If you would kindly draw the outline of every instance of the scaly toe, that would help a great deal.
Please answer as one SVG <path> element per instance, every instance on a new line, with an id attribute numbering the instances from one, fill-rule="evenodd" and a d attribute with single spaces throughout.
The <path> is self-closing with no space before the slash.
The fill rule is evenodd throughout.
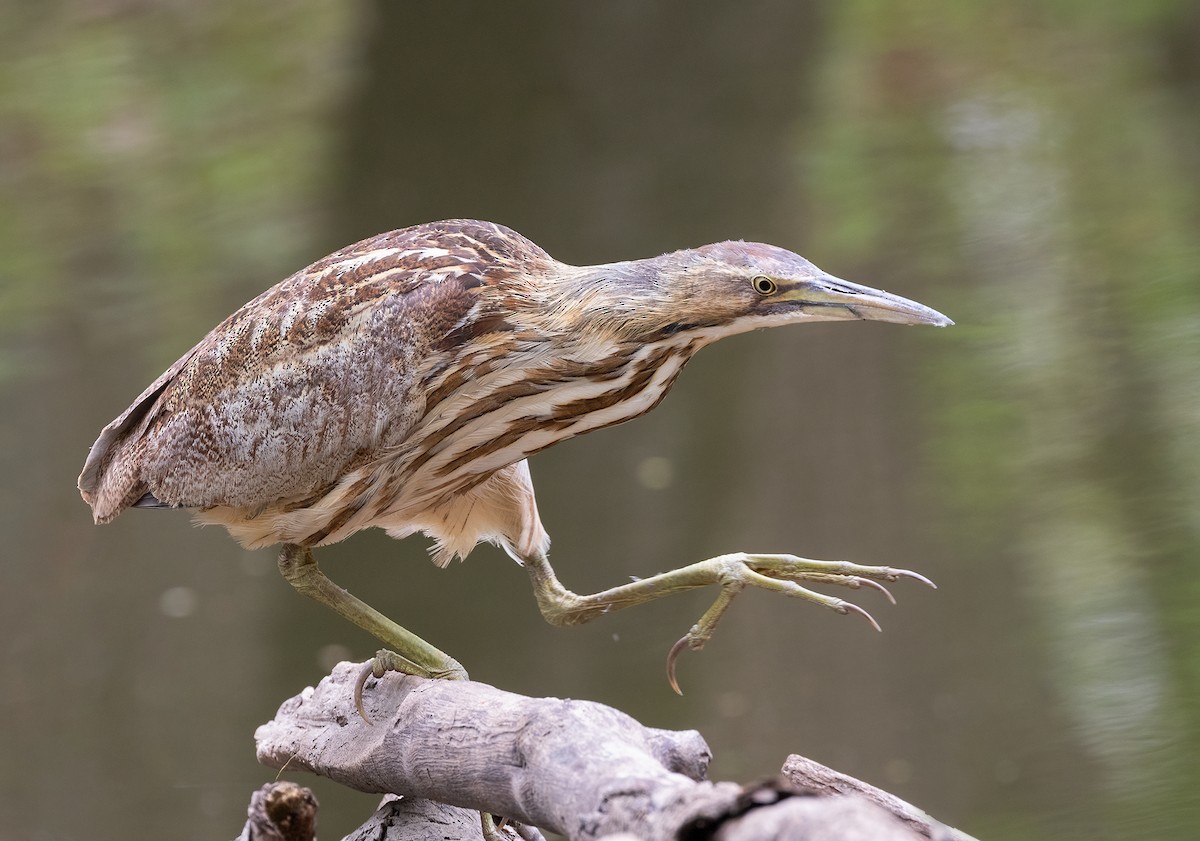
<path id="1" fill-rule="evenodd" d="M 363 702 L 363 693 L 367 679 L 371 677 L 379 679 L 389 672 L 396 672 L 404 674 L 413 674 L 417 668 L 412 662 L 400 655 L 387 649 L 380 649 L 373 658 L 365 663 L 357 676 L 354 687 L 354 700 L 356 708 L 360 716 L 368 725 L 372 723 L 365 710 Z"/>
<path id="2" fill-rule="evenodd" d="M 675 668 L 677 659 L 680 653 L 687 647 L 691 639 L 691 634 L 689 633 L 673 644 L 668 654 L 666 665 L 668 681 L 671 688 L 678 695 L 682 696 L 682 692 L 677 681 Z"/>

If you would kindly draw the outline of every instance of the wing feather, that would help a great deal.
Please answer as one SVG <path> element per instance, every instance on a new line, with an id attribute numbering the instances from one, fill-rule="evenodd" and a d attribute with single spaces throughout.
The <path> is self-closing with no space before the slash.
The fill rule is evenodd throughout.
<path id="1" fill-rule="evenodd" d="M 462 326 L 481 296 L 521 269 L 550 258 L 534 244 L 497 224 L 450 220 L 381 234 L 334 253 L 281 282 L 234 313 L 159 377 L 124 413 L 105 428 L 91 450 L 78 483 L 98 522 L 107 521 L 148 494 L 163 505 L 202 508 L 225 505 L 254 511 L 276 502 L 308 498 L 328 488 L 350 469 L 401 443 L 425 410 L 421 371 L 448 341 L 472 338 Z M 503 328 L 493 320 L 488 329 Z"/>

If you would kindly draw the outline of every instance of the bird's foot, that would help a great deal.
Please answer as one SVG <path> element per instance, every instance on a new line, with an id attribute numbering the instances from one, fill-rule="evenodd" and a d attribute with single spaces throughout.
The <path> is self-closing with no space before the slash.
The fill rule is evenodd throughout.
<path id="1" fill-rule="evenodd" d="M 807 559 L 785 554 L 757 554 L 736 553 L 701 562 L 717 566 L 721 591 L 714 603 L 695 625 L 670 650 L 667 659 L 667 677 L 673 690 L 681 695 L 675 672 L 676 660 L 684 649 L 700 650 L 712 636 L 721 619 L 735 596 L 748 586 L 761 588 L 822 605 L 844 615 L 853 614 L 861 616 L 878 632 L 882 629 L 867 611 L 850 602 L 810 590 L 798 583 L 832 584 L 857 589 L 867 586 L 879 590 L 895 605 L 895 598 L 881 582 L 894 582 L 904 578 L 910 578 L 936 589 L 936 585 L 926 577 L 913 571 L 880 566 L 866 566 L 843 561 L 826 561 Z"/>
<path id="2" fill-rule="evenodd" d="M 363 703 L 363 690 L 368 679 L 372 677 L 379 679 L 389 672 L 395 672 L 425 677 L 433 679 L 468 680 L 467 672 L 456 662 L 452 661 L 448 669 L 434 670 L 422 667 L 411 660 L 388 649 L 380 649 L 374 657 L 365 663 L 356 680 L 354 690 L 354 701 L 359 714 L 367 724 L 371 724 Z M 545 841 L 544 836 L 536 828 L 502 818 L 498 820 L 488 812 L 480 812 L 481 829 L 484 841 L 515 841 L 520 838 L 526 841 Z"/>
<path id="3" fill-rule="evenodd" d="M 435 669 L 423 666 L 391 650 L 383 649 L 376 652 L 375 657 L 365 663 L 356 679 L 354 689 L 354 700 L 357 711 L 366 723 L 371 724 L 363 703 L 363 691 L 367 680 L 372 677 L 379 679 L 389 672 L 395 672 L 432 679 L 463 680 L 469 679 L 466 671 L 458 662 L 448 658 L 442 668 Z"/>

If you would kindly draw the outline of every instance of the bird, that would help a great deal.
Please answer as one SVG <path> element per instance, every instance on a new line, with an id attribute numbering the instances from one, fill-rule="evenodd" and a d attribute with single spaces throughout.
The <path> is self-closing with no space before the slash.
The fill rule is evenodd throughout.
<path id="1" fill-rule="evenodd" d="M 483 541 L 497 545 L 528 571 L 539 609 L 552 625 L 579 625 L 612 611 L 702 586 L 718 588 L 713 607 L 669 650 L 668 683 L 679 692 L 674 663 L 681 650 L 703 648 L 738 592 L 755 586 L 875 621 L 863 608 L 802 586 L 801 582 L 861 588 L 904 579 L 933 583 L 914 571 L 778 554 L 729 553 L 584 596 L 563 587 L 548 561 L 549 537 L 538 512 L 527 459 L 558 442 L 633 419 L 658 406 L 695 352 L 725 337 L 763 328 L 820 321 L 857 320 L 947 326 L 951 319 L 915 301 L 831 276 L 791 251 L 761 242 L 726 241 L 649 258 L 583 266 L 561 263 L 529 239 L 498 223 L 460 219 L 415 225 L 362 240 L 301 269 L 234 312 L 170 367 L 98 434 L 77 485 L 97 524 L 110 522 L 126 509 L 189 509 L 199 523 L 221 525 L 247 549 L 280 545 L 279 569 L 297 590 L 328 606 L 384 643 L 360 674 L 354 699 L 364 719 L 363 683 L 395 671 L 431 678 L 467 679 L 461 663 L 336 585 L 318 566 L 311 551 L 376 526 L 397 540 L 419 532 L 433 539 L 432 560 L 442 568 Z"/>

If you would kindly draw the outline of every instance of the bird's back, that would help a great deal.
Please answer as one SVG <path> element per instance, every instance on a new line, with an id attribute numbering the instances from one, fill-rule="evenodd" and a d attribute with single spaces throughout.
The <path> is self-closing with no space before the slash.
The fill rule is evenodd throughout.
<path id="1" fill-rule="evenodd" d="M 426 389 L 438 351 L 470 338 L 458 333 L 496 327 L 476 309 L 516 276 L 552 262 L 542 249 L 509 229 L 489 223 L 454 220 L 412 227 L 376 236 L 339 251 L 284 280 L 235 312 L 172 366 L 100 434 L 86 462 L 78 484 L 98 523 L 107 521 L 137 502 L 204 509 L 221 505 L 251 514 L 268 506 L 319 496 L 348 471 L 401 444 L 426 410 Z"/>

